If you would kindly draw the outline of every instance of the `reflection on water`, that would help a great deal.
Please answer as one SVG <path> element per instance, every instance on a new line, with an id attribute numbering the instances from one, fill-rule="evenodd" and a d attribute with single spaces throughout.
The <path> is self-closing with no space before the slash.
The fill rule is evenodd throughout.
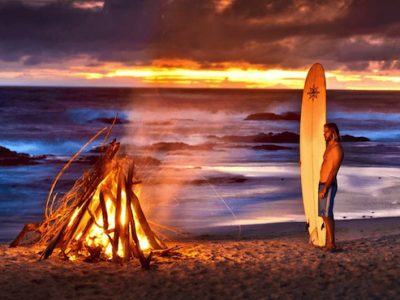
<path id="1" fill-rule="evenodd" d="M 214 226 L 224 226 L 251 225 L 266 224 L 273 223 L 294 222 L 302 222 L 304 218 L 302 218 L 298 215 L 291 215 L 293 216 L 289 216 L 269 217 L 267 216 L 263 217 L 247 219 L 241 219 L 235 222 L 230 221 L 226 222 L 211 224 Z"/>

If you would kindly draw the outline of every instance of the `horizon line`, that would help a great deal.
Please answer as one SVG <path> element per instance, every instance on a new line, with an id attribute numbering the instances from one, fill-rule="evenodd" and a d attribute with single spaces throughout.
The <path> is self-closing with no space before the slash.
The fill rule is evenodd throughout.
<path id="1" fill-rule="evenodd" d="M 167 86 L 159 87 L 150 87 L 142 86 L 144 87 L 136 86 L 107 86 L 89 85 L 85 86 L 79 85 L 17 85 L 4 85 L 0 84 L 0 88 L 96 88 L 103 89 L 101 88 L 116 89 L 145 89 L 149 90 L 154 89 L 170 89 L 193 90 L 249 90 L 247 91 L 256 90 L 274 90 L 301 91 L 304 89 L 296 88 L 281 88 L 283 87 L 275 88 L 271 87 L 261 88 L 254 88 L 232 87 L 165 87 Z M 373 91 L 382 92 L 388 91 L 395 92 L 400 92 L 400 88 L 392 88 L 394 89 L 386 88 L 381 88 L 368 88 L 364 89 L 360 88 L 335 89 L 333 88 L 331 89 L 327 88 L 326 91 L 360 91 L 375 92 Z"/>

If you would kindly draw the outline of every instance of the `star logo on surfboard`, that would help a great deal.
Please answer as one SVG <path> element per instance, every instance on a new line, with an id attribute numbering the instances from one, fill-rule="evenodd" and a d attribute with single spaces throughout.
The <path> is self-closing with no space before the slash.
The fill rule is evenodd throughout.
<path id="1" fill-rule="evenodd" d="M 306 94 L 309 94 L 310 95 L 309 99 L 312 99 L 314 102 L 314 99 L 318 99 L 318 95 L 320 92 L 318 91 L 318 87 L 315 87 L 315 84 L 313 84 L 313 87 L 310 87 L 310 92 Z"/>

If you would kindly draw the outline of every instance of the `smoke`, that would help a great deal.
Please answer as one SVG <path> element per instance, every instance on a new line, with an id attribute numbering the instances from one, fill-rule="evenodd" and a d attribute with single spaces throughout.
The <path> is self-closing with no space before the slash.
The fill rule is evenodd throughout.
<path id="1" fill-rule="evenodd" d="M 205 175 L 203 167 L 215 164 L 215 157 L 220 156 L 222 152 L 218 148 L 218 144 L 206 137 L 221 131 L 221 127 L 236 117 L 243 119 L 243 115 L 218 112 L 211 114 L 209 112 L 183 106 L 178 106 L 159 95 L 146 98 L 146 103 L 137 108 L 131 107 L 128 118 L 130 123 L 126 128 L 122 143 L 128 146 L 127 152 L 135 158 L 138 165 L 137 173 L 139 178 L 144 181 L 141 192 L 141 202 L 148 211 L 150 219 L 158 223 L 175 224 L 174 220 L 181 212 L 187 215 L 179 218 L 179 225 L 185 224 L 183 231 L 189 228 L 205 226 L 197 223 L 198 217 L 190 218 L 189 214 L 196 210 L 187 208 L 188 206 L 195 207 L 204 203 L 203 207 L 216 207 L 216 213 L 223 209 L 233 214 L 229 217 L 236 221 L 236 216 L 229 206 L 219 194 L 217 189 L 207 178 L 209 172 Z M 155 158 L 161 162 L 157 165 L 150 165 L 148 157 Z M 215 132 L 210 132 L 210 128 L 215 128 Z M 210 201 L 216 204 L 210 206 Z M 163 147 L 157 147 L 162 143 Z"/>

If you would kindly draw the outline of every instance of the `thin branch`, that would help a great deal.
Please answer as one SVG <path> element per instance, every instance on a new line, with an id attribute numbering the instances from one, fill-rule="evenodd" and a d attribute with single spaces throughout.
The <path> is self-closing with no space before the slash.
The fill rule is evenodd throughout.
<path id="1" fill-rule="evenodd" d="M 116 115 L 112 124 L 104 140 L 100 151 L 102 152 L 106 144 L 106 142 L 110 134 L 113 129 L 114 126 L 116 122 L 118 117 L 118 113 L 116 113 Z"/>
<path id="2" fill-rule="evenodd" d="M 51 196 L 55 186 L 59 179 L 72 162 L 74 161 L 77 156 L 79 156 L 82 151 L 91 143 L 101 134 L 108 128 L 106 127 L 105 127 L 88 141 L 70 160 L 63 168 L 59 173 L 56 178 L 50 190 L 46 203 L 44 213 L 45 219 L 49 218 L 48 217 L 48 207 Z M 53 201 L 54 203 L 54 198 Z"/>

